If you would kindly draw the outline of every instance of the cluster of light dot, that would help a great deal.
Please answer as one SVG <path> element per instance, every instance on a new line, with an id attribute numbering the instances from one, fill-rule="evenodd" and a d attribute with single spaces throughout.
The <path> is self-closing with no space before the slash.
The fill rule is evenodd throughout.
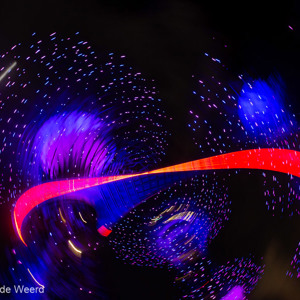
<path id="1" fill-rule="evenodd" d="M 184 279 L 188 282 L 186 284 L 189 288 L 189 292 L 182 298 L 195 299 L 222 299 L 226 297 L 234 287 L 238 286 L 242 288 L 243 290 L 244 297 L 239 299 L 246 299 L 247 295 L 251 292 L 263 273 L 263 267 L 254 263 L 252 256 L 247 258 L 237 258 L 233 261 L 229 261 L 225 264 L 217 268 L 212 268 L 213 262 L 207 259 L 206 263 L 200 262 L 201 267 L 197 269 L 202 272 L 189 271 L 188 276 Z"/>
<path id="2" fill-rule="evenodd" d="M 300 241 L 296 250 L 296 252 L 291 262 L 290 268 L 291 269 L 287 271 L 287 276 L 293 277 L 294 275 L 296 278 L 300 278 Z"/>

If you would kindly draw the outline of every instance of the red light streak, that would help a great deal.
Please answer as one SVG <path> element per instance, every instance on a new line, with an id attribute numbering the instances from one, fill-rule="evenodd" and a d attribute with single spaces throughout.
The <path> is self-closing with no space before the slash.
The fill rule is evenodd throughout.
<path id="1" fill-rule="evenodd" d="M 102 185 L 108 183 L 134 177 L 155 174 L 181 172 L 226 169 L 254 169 L 275 171 L 300 177 L 300 152 L 292 150 L 267 148 L 265 149 L 258 149 L 246 150 L 219 155 L 192 161 L 154 170 L 138 174 L 134 174 L 93 178 L 89 178 L 55 181 L 42 184 L 29 189 L 17 200 L 14 210 L 14 221 L 17 232 L 22 242 L 26 245 L 21 233 L 22 224 L 25 218 L 34 207 L 50 199 L 70 193 L 88 188 Z"/>

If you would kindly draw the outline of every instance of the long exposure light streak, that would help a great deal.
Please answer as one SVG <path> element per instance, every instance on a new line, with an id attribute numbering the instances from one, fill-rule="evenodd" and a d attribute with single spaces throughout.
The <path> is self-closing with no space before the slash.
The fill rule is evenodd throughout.
<path id="1" fill-rule="evenodd" d="M 75 252 L 75 254 L 82 254 L 82 251 L 75 247 L 71 240 L 68 240 L 68 243 Z"/>
<path id="2" fill-rule="evenodd" d="M 33 279 L 40 287 L 45 288 L 45 286 L 38 282 L 29 269 L 28 267 L 27 270 Z"/>
<path id="3" fill-rule="evenodd" d="M 144 176 L 154 174 L 181 172 L 189 172 L 193 171 L 225 169 L 254 169 L 275 171 L 295 176 L 300 177 L 300 152 L 292 150 L 282 149 L 267 148 L 263 149 L 256 149 L 246 150 L 224 154 L 196 160 L 167 167 L 145 172 L 138 174 L 133 174 L 92 178 L 86 178 L 48 182 L 34 187 L 26 191 L 17 201 L 14 210 L 14 220 L 16 229 L 21 240 L 26 245 L 21 233 L 22 224 L 25 218 L 32 209 L 38 205 L 50 199 L 81 190 L 114 182 L 139 176 Z"/>
<path id="4" fill-rule="evenodd" d="M 17 63 L 15 60 L 11 65 L 0 74 L 0 82 L 8 75 L 17 64 Z"/>

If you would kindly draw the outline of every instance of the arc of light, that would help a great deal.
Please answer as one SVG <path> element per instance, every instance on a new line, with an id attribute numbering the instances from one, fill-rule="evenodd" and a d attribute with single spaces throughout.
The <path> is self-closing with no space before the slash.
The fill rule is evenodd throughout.
<path id="1" fill-rule="evenodd" d="M 14 210 L 14 221 L 17 232 L 22 242 L 26 245 L 21 233 L 22 224 L 25 218 L 34 207 L 50 199 L 70 193 L 97 186 L 139 176 L 144 176 L 152 174 L 156 174 L 180 172 L 186 172 L 206 170 L 231 169 L 255 169 L 275 171 L 300 177 L 300 152 L 292 150 L 282 149 L 266 148 L 262 149 L 243 150 L 196 160 L 171 166 L 137 174 L 133 174 L 92 178 L 88 178 L 65 180 L 49 182 L 31 188 L 24 193 L 17 201 Z M 98 230 L 103 231 L 102 225 Z"/>
<path id="2" fill-rule="evenodd" d="M 45 288 L 45 286 L 38 282 L 29 269 L 28 267 L 27 270 L 33 279 L 40 287 Z"/>

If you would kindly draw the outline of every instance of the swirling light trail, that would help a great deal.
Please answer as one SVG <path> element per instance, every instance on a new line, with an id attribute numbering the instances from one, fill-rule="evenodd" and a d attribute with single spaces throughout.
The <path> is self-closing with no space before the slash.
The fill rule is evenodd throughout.
<path id="1" fill-rule="evenodd" d="M 26 245 L 21 233 L 22 224 L 25 218 L 34 207 L 50 199 L 85 189 L 110 183 L 140 176 L 155 174 L 186 172 L 206 170 L 229 169 L 252 169 L 267 170 L 279 172 L 300 177 L 300 152 L 298 151 L 283 149 L 266 148 L 264 149 L 258 149 L 244 150 L 205 158 L 162 168 L 137 174 L 132 174 L 92 178 L 86 178 L 48 182 L 34 187 L 26 191 L 17 201 L 14 210 L 14 220 L 16 229 L 21 240 Z M 99 232 L 103 231 L 103 225 L 98 230 Z"/>

